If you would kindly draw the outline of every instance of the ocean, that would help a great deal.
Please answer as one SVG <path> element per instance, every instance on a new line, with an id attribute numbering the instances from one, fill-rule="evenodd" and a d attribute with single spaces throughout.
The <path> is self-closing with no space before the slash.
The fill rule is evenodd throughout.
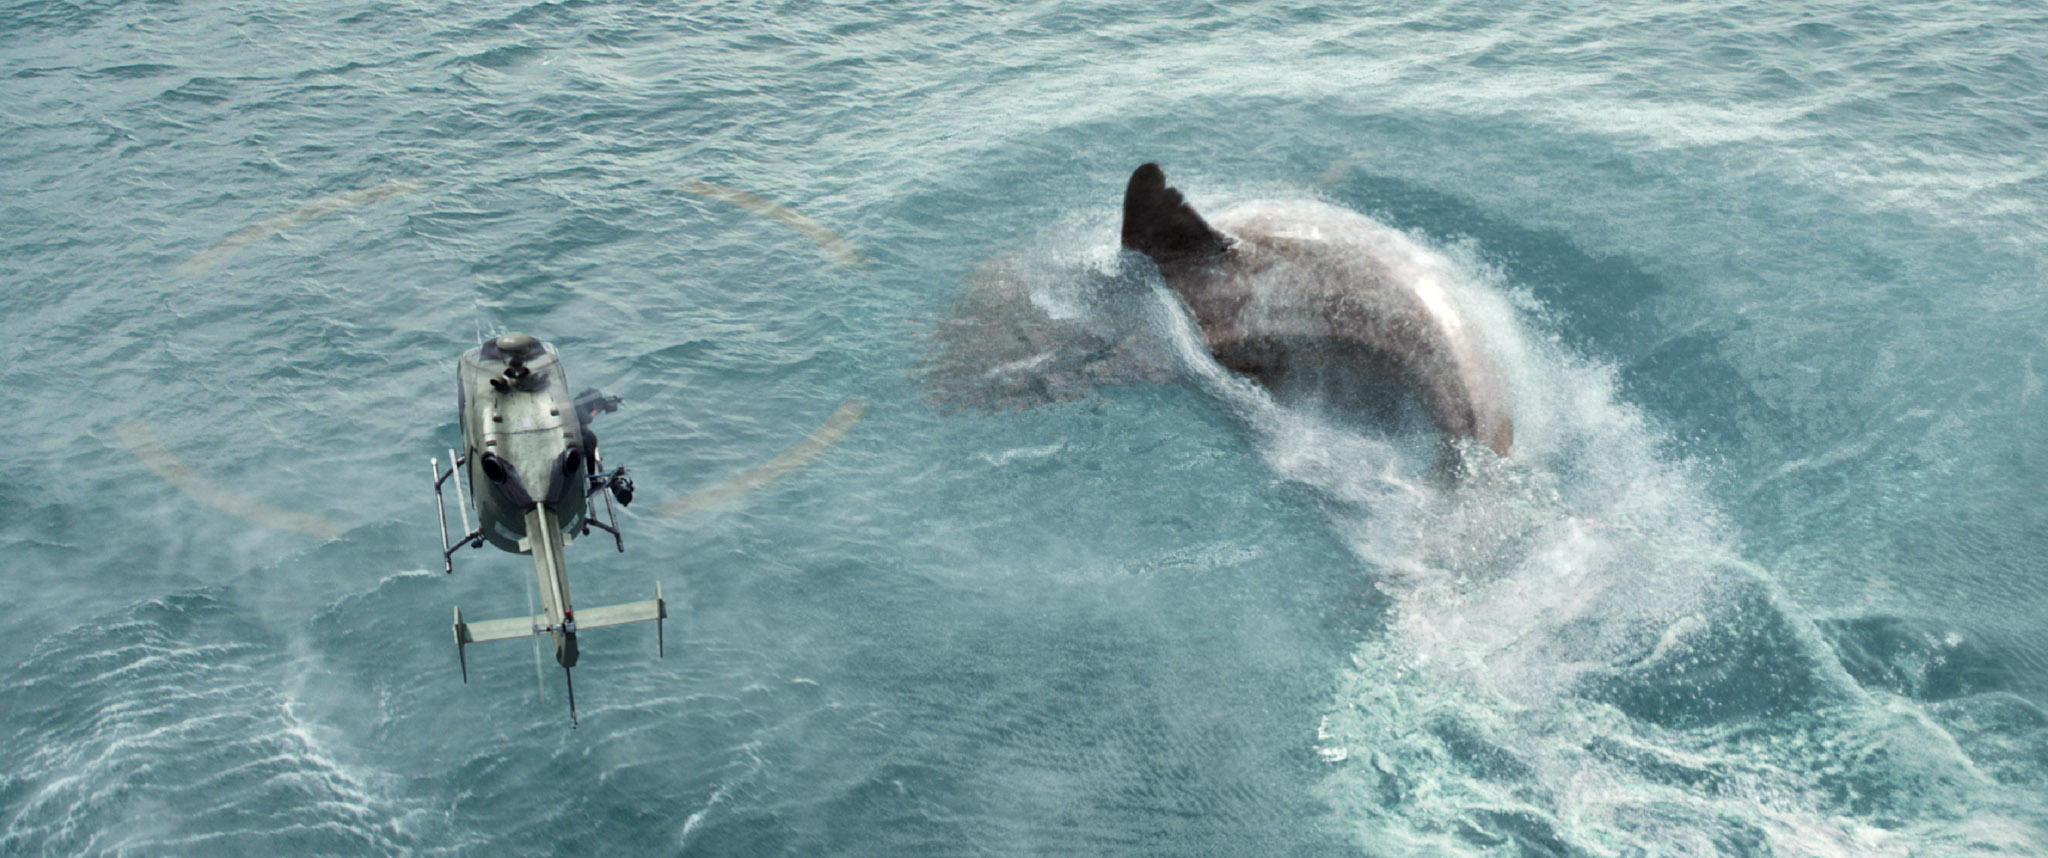
<path id="1" fill-rule="evenodd" d="M 2025 3 L 1575 4 L 1093 3 L 180 3 L 0 0 L 0 381 L 26 444 L 0 464 L 0 634 L 0 855 L 2032 856 L 2048 853 L 2048 365 L 2048 5 Z M 1432 478 L 1428 422 L 1364 422 L 1265 394 L 1208 360 L 1178 303 L 1116 238 L 1125 177 L 1152 160 L 1204 211 L 1260 200 L 1367 218 L 1393 232 L 1402 263 L 1439 278 L 1483 335 L 1511 393 L 1516 450 L 1455 484 Z M 584 633 L 572 730 L 561 672 L 525 642 L 472 645 L 464 683 L 448 623 L 528 611 L 530 561 L 486 547 L 442 564 L 428 462 L 456 445 L 455 360 L 484 337 L 510 330 L 557 344 L 572 382 L 623 397 L 594 427 L 639 485 L 618 552 L 594 532 L 566 552 L 578 606 L 667 596 L 664 643 L 642 625 Z M 1146 359 L 1105 369 L 1100 346 L 1121 336 Z"/>

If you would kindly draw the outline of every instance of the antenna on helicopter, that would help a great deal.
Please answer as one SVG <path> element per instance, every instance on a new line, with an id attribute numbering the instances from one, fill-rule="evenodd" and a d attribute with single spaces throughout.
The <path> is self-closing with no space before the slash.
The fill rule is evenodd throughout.
<path id="1" fill-rule="evenodd" d="M 568 703 L 572 729 L 576 729 L 578 725 L 573 687 L 572 670 L 564 667 L 565 686 L 567 693 Z"/>

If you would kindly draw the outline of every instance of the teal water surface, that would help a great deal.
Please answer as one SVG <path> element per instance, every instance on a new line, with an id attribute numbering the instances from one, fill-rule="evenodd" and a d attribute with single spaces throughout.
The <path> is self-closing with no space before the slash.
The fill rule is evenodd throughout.
<path id="1" fill-rule="evenodd" d="M 1243 4 L 223 4 L 6 2 L 0 9 L 0 373 L 21 442 L 0 467 L 7 665 L 0 675 L 0 855 L 728 854 L 732 855 L 2029 856 L 2048 849 L 2048 525 L 2041 358 L 2048 324 L 2048 9 L 2037 3 L 1507 6 Z M 1152 276 L 1115 254 L 1122 180 L 1150 159 L 1205 210 L 1262 198 L 1355 211 L 1404 234 L 1403 259 L 1443 277 L 1503 365 L 1517 417 L 1514 459 L 1457 488 L 1428 480 L 1431 443 L 1276 402 L 1214 371 Z M 458 442 L 450 393 L 457 354 L 502 329 L 557 342 L 573 379 L 625 398 L 596 428 L 640 484 L 620 555 L 595 538 L 568 549 L 579 605 L 640 599 L 658 581 L 672 602 L 664 659 L 638 627 L 587 635 L 570 731 L 560 679 L 520 643 L 473 648 L 461 682 L 447 620 L 525 611 L 526 558 L 471 551 L 444 577 L 425 464 Z M 1035 408 L 950 410 L 942 381 L 974 378 L 942 336 L 996 270 L 1021 290 L 994 320 L 1034 334 L 1136 332 L 1158 371 L 1057 389 L 1027 361 L 1005 370 L 1061 400 Z M 679 516 L 660 511 L 790 450 L 850 400 L 867 408 L 831 448 L 758 489 Z"/>

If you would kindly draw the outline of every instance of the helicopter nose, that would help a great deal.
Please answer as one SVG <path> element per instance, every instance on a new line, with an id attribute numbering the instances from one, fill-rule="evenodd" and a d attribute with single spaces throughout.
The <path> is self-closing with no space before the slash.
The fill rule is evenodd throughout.
<path id="1" fill-rule="evenodd" d="M 522 359 L 531 357 L 539 351 L 540 343 L 536 338 L 522 333 L 512 332 L 501 335 L 494 340 L 494 344 L 500 351 L 509 356 L 514 356 Z"/>

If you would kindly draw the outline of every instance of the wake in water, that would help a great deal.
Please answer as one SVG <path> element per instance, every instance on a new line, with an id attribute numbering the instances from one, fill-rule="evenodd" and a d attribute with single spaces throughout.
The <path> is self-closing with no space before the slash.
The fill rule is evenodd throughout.
<path id="1" fill-rule="evenodd" d="M 1520 319 L 1540 307 L 1514 300 L 1469 247 L 1446 251 L 1336 208 L 1304 202 L 1295 215 L 1335 230 L 1381 229 L 1389 267 L 1439 279 L 1478 328 L 1510 386 L 1517 439 L 1512 457 L 1467 456 L 1477 470 L 1454 486 L 1430 477 L 1434 437 L 1425 419 L 1361 419 L 1311 401 L 1283 400 L 1216 365 L 1178 300 L 1145 266 L 1102 245 L 1098 229 L 1038 243 L 1056 251 L 1012 255 L 986 266 L 934 341 L 920 380 L 939 406 L 995 411 L 1087 397 L 1102 385 L 1177 380 L 1200 386 L 1240 420 L 1275 473 L 1310 490 L 1396 609 L 1382 633 L 1357 645 L 1334 702 L 1317 729 L 1327 803 L 1371 855 L 2033 855 L 2043 847 L 2038 810 L 1987 774 L 1949 728 L 1912 700 L 1866 690 L 1845 669 L 1814 623 L 1788 602 L 1769 574 L 1739 558 L 1731 528 L 1699 488 L 1698 465 L 1672 457 L 1657 430 L 1617 397 L 1612 371 L 1527 334 Z"/>

